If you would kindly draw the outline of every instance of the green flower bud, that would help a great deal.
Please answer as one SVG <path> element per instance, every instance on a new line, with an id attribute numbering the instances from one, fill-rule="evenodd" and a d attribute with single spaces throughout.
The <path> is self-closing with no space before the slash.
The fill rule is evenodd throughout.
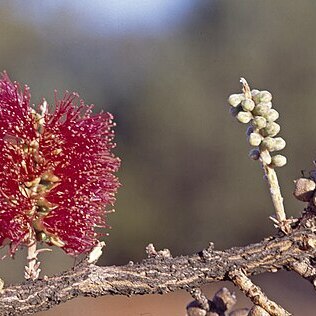
<path id="1" fill-rule="evenodd" d="M 265 128 L 267 123 L 265 118 L 261 116 L 255 116 L 252 122 L 253 127 L 259 129 Z"/>
<path id="2" fill-rule="evenodd" d="M 274 157 L 273 155 L 270 166 L 273 167 L 280 167 L 284 166 L 287 162 L 287 158 L 285 156 L 281 155 L 275 155 Z"/>
<path id="3" fill-rule="evenodd" d="M 264 150 L 265 149 L 271 152 L 272 151 L 276 150 L 275 149 L 276 142 L 274 138 L 271 137 L 267 137 L 263 139 L 261 144 L 261 148 Z"/>
<path id="4" fill-rule="evenodd" d="M 284 139 L 280 137 L 276 137 L 275 139 L 274 137 L 275 143 L 274 150 L 277 151 L 284 149 L 286 145 L 286 143 Z"/>
<path id="5" fill-rule="evenodd" d="M 248 112 L 240 111 L 237 115 L 236 117 L 238 121 L 245 124 L 249 123 L 252 118 L 252 116 L 251 112 Z"/>
<path id="6" fill-rule="evenodd" d="M 252 146 L 259 146 L 262 140 L 262 136 L 259 134 L 254 132 L 249 135 L 249 144 Z"/>
<path id="7" fill-rule="evenodd" d="M 270 109 L 264 116 L 267 120 L 267 121 L 272 122 L 276 121 L 279 117 L 279 113 L 274 109 Z"/>
<path id="8" fill-rule="evenodd" d="M 250 99 L 246 99 L 242 101 L 241 104 L 244 111 L 252 111 L 254 109 L 255 105 L 254 101 Z"/>
<path id="9" fill-rule="evenodd" d="M 254 90 L 251 90 L 251 93 L 252 97 L 260 93 L 260 90 L 256 89 L 252 89 Z"/>
<path id="10" fill-rule="evenodd" d="M 262 152 L 261 150 L 260 157 L 263 163 L 267 164 L 268 166 L 271 163 L 272 159 L 269 153 L 269 151 L 265 150 L 263 150 Z"/>
<path id="11" fill-rule="evenodd" d="M 250 134 L 254 132 L 254 127 L 252 126 L 248 126 L 247 130 L 246 131 L 246 136 L 250 136 Z"/>
<path id="12" fill-rule="evenodd" d="M 263 102 L 270 102 L 272 99 L 272 94 L 268 91 L 261 91 L 260 94 L 260 101 Z"/>
<path id="13" fill-rule="evenodd" d="M 261 103 L 257 104 L 253 110 L 253 114 L 258 116 L 262 116 L 266 115 L 271 108 L 272 104 L 268 103 L 260 102 Z"/>
<path id="14" fill-rule="evenodd" d="M 242 109 L 241 105 L 236 106 L 238 107 L 232 107 L 230 108 L 230 112 L 233 117 L 235 117 L 239 114 L 238 113 L 242 111 Z"/>
<path id="15" fill-rule="evenodd" d="M 237 107 L 245 98 L 244 94 L 233 94 L 229 96 L 228 101 L 229 104 L 234 107 Z"/>
<path id="16" fill-rule="evenodd" d="M 269 136 L 273 137 L 277 135 L 280 131 L 280 125 L 274 122 L 268 122 L 265 128 L 261 132 L 264 137 Z"/>
<path id="17" fill-rule="evenodd" d="M 260 91 L 256 89 L 253 89 L 251 92 L 252 97 L 253 101 L 257 104 L 260 103 Z"/>
<path id="18" fill-rule="evenodd" d="M 259 152 L 258 148 L 253 148 L 255 149 L 251 149 L 249 153 L 249 157 L 254 160 L 258 160 L 260 156 L 260 150 Z"/>

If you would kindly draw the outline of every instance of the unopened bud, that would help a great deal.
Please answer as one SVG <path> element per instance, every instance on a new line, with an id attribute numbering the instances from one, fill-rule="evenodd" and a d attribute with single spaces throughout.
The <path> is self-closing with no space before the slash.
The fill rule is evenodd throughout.
<path id="1" fill-rule="evenodd" d="M 262 128 L 266 127 L 266 125 L 267 123 L 265 118 L 261 116 L 255 116 L 252 122 L 253 127 L 258 129 L 262 129 Z"/>
<path id="2" fill-rule="evenodd" d="M 274 109 L 271 109 L 264 115 L 267 120 L 267 121 L 272 122 L 276 121 L 279 117 L 279 113 Z"/>
<path id="3" fill-rule="evenodd" d="M 263 102 L 270 102 L 272 99 L 272 94 L 268 91 L 261 91 L 260 94 L 260 101 Z"/>
<path id="4" fill-rule="evenodd" d="M 254 132 L 249 135 L 249 144 L 252 146 L 259 146 L 262 140 L 262 136 L 259 134 Z"/>
<path id="5" fill-rule="evenodd" d="M 256 104 L 260 103 L 260 91 L 256 89 L 253 89 L 251 92 L 252 98 L 255 103 Z"/>
<path id="6" fill-rule="evenodd" d="M 260 157 L 263 163 L 267 164 L 268 165 L 270 164 L 272 160 L 271 155 L 270 155 L 268 150 L 263 150 L 262 152 L 261 150 Z"/>
<path id="7" fill-rule="evenodd" d="M 267 137 L 265 138 L 264 138 L 261 144 L 261 148 L 270 151 L 270 152 L 275 150 L 275 139 L 271 137 Z"/>
<path id="8" fill-rule="evenodd" d="M 258 160 L 260 156 L 260 150 L 259 152 L 258 148 L 253 148 L 255 149 L 251 149 L 249 153 L 249 157 L 253 160 Z"/>
<path id="9" fill-rule="evenodd" d="M 308 202 L 313 196 L 314 192 L 316 188 L 316 185 L 314 181 L 310 179 L 304 178 L 300 178 L 294 181 L 295 185 L 295 188 L 293 194 L 297 199 L 304 202 Z"/>
<path id="10" fill-rule="evenodd" d="M 277 135 L 280 131 L 280 125 L 274 122 L 268 122 L 266 126 L 262 131 L 262 134 L 264 137 L 269 136 L 273 137 Z"/>
<path id="11" fill-rule="evenodd" d="M 245 99 L 245 96 L 242 94 L 233 94 L 229 96 L 228 101 L 228 102 L 231 106 L 236 107 Z"/>
<path id="12" fill-rule="evenodd" d="M 277 151 L 284 149 L 286 145 L 286 143 L 284 139 L 280 137 L 276 137 L 275 139 L 274 137 L 275 143 L 274 150 Z"/>
<path id="13" fill-rule="evenodd" d="M 272 104 L 268 103 L 260 102 L 261 103 L 257 104 L 253 110 L 254 115 L 262 116 L 266 115 L 271 108 Z"/>
<path id="14" fill-rule="evenodd" d="M 254 101 L 250 99 L 246 99 L 242 101 L 241 104 L 244 111 L 252 111 L 254 109 L 255 105 Z"/>
<path id="15" fill-rule="evenodd" d="M 242 111 L 238 113 L 236 117 L 238 121 L 245 124 L 249 123 L 252 118 L 252 116 L 251 112 L 246 112 Z"/>
<path id="16" fill-rule="evenodd" d="M 242 109 L 241 105 L 236 106 L 238 107 L 232 107 L 230 108 L 230 112 L 233 117 L 235 117 L 239 114 L 238 113 L 242 111 Z"/>
<path id="17" fill-rule="evenodd" d="M 250 134 L 254 132 L 254 130 L 253 126 L 248 126 L 246 132 L 246 136 L 250 136 Z"/>
<path id="18" fill-rule="evenodd" d="M 273 167 L 283 167 L 287 162 L 287 158 L 285 156 L 281 155 L 275 155 L 274 157 L 273 155 L 270 166 Z"/>

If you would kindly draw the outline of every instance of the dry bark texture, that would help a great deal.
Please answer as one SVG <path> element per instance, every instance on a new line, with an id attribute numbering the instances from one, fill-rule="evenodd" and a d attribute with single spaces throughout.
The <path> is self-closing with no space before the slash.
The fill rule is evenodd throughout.
<path id="1" fill-rule="evenodd" d="M 148 258 L 139 263 L 131 262 L 124 266 L 110 266 L 100 267 L 85 260 L 72 269 L 59 275 L 51 277 L 45 280 L 29 281 L 18 285 L 14 285 L 4 288 L 0 297 L 0 315 L 26 315 L 49 309 L 55 305 L 65 302 L 78 296 L 126 295 L 161 294 L 178 290 L 197 288 L 204 284 L 224 280 L 231 280 L 235 282 L 240 275 L 247 276 L 286 269 L 293 270 L 309 281 L 314 285 L 316 276 L 313 261 L 316 252 L 315 215 L 308 212 L 296 223 L 291 233 L 287 234 L 280 233 L 276 236 L 267 238 L 258 243 L 242 247 L 236 247 L 223 251 L 214 250 L 213 244 L 199 253 L 188 256 L 171 257 L 169 250 L 156 252 L 152 244 L 147 247 Z M 271 315 L 291 315 L 285 311 L 281 313 L 274 313 L 269 311 Z M 260 298 L 255 297 L 253 302 L 260 307 Z"/>

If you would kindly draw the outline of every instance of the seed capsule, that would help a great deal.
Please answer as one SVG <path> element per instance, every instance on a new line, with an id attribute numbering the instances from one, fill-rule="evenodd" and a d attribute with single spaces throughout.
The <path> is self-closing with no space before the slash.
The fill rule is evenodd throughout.
<path id="1" fill-rule="evenodd" d="M 295 188 L 293 193 L 296 198 L 301 201 L 306 202 L 311 201 L 309 200 L 313 197 L 315 189 L 316 189 L 316 185 L 314 181 L 310 179 L 305 178 L 301 178 L 294 181 L 295 184 Z"/>
<path id="2" fill-rule="evenodd" d="M 229 96 L 228 101 L 228 102 L 231 106 L 236 107 L 245 99 L 245 96 L 242 94 L 233 94 Z"/>
<path id="3" fill-rule="evenodd" d="M 249 135 L 249 144 L 252 146 L 259 146 L 262 140 L 262 136 L 259 134 L 254 132 Z"/>
<path id="4" fill-rule="evenodd" d="M 274 122 L 268 122 L 266 126 L 262 131 L 262 134 L 264 137 L 269 136 L 273 137 L 277 135 L 280 131 L 280 125 Z"/>
<path id="5" fill-rule="evenodd" d="M 264 117 L 260 116 L 255 116 L 252 122 L 253 127 L 259 129 L 265 128 L 267 123 L 266 119 Z"/>
<path id="6" fill-rule="evenodd" d="M 273 155 L 270 166 L 273 167 L 283 167 L 287 162 L 287 158 L 285 156 L 281 155 L 275 155 L 274 157 Z"/>
<path id="7" fill-rule="evenodd" d="M 252 111 L 254 109 L 255 105 L 254 101 L 250 99 L 246 99 L 242 101 L 241 104 L 242 107 L 244 111 Z"/>
<path id="8" fill-rule="evenodd" d="M 238 113 L 236 117 L 238 121 L 245 124 L 249 123 L 252 118 L 252 116 L 251 112 L 246 112 L 242 111 Z"/>

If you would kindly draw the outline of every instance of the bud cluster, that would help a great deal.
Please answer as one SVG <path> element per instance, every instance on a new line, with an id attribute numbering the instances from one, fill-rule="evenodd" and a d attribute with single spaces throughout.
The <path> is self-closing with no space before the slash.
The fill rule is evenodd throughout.
<path id="1" fill-rule="evenodd" d="M 276 167 L 281 167 L 285 165 L 287 161 L 285 156 L 278 154 L 271 157 L 270 153 L 284 149 L 286 145 L 284 138 L 276 137 L 280 131 L 280 125 L 275 122 L 279 117 L 279 113 L 274 109 L 272 107 L 272 94 L 268 91 L 260 91 L 256 89 L 247 91 L 244 86 L 243 93 L 239 94 L 233 94 L 229 96 L 228 101 L 231 106 L 231 113 L 240 123 L 249 124 L 246 132 L 248 139 L 250 145 L 254 147 L 249 153 L 249 158 L 256 160 L 261 159 L 263 163 L 273 168 Z M 248 84 L 246 87 L 249 88 Z"/>

